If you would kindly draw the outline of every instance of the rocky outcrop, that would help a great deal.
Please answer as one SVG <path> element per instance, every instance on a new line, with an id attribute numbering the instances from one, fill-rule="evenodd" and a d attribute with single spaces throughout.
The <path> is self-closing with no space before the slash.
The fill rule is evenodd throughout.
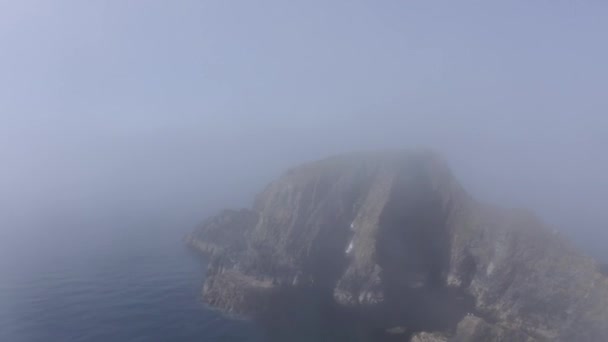
<path id="1" fill-rule="evenodd" d="M 579 253 L 563 238 L 547 229 L 534 215 L 526 211 L 495 208 L 478 202 L 471 198 L 452 176 L 448 167 L 438 156 L 428 151 L 389 151 L 338 156 L 296 167 L 268 186 L 256 199 L 251 209 L 224 212 L 208 220 L 187 239 L 189 243 L 211 258 L 203 293 L 205 302 L 227 312 L 259 316 L 294 311 L 293 304 L 318 303 L 310 311 L 320 310 L 336 321 L 348 316 L 368 328 L 361 339 L 415 341 L 597 341 L 608 338 L 608 281 L 593 260 Z"/>
<path id="2" fill-rule="evenodd" d="M 442 334 L 438 333 L 421 332 L 416 334 L 412 337 L 410 341 L 413 342 L 447 342 L 448 340 L 446 336 Z"/>

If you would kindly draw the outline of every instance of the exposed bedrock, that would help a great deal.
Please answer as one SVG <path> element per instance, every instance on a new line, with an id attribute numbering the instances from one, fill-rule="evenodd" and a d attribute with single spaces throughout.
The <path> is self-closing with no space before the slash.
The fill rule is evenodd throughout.
<path id="1" fill-rule="evenodd" d="M 453 177 L 445 163 L 433 152 L 416 150 L 348 154 L 305 164 L 290 170 L 260 193 L 250 209 L 227 210 L 209 219 L 186 239 L 191 245 L 210 258 L 202 296 L 208 304 L 229 313 L 250 316 L 265 322 L 278 340 L 298 331 L 302 341 L 323 338 L 327 340 L 450 341 L 599 341 L 608 336 L 608 280 L 595 261 L 577 252 L 568 242 L 544 227 L 534 215 L 524 210 L 510 210 L 490 207 L 472 199 Z"/>

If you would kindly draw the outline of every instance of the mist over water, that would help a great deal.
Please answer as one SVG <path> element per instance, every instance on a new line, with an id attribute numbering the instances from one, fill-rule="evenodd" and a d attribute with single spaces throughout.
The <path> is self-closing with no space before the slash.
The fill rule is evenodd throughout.
<path id="1" fill-rule="evenodd" d="M 184 248 L 177 234 L 167 233 L 171 230 L 160 223 L 142 221 L 108 226 L 85 227 L 101 223 L 84 222 L 68 235 L 47 239 L 46 246 L 35 244 L 25 246 L 30 252 L 11 255 L 22 258 L 17 269 L 13 263 L 3 262 L 0 292 L 0 341 L 47 341 L 51 340 L 70 341 L 183 341 L 202 340 L 225 341 L 261 341 L 260 332 L 250 323 L 223 318 L 219 313 L 205 308 L 199 300 L 205 261 Z M 94 235 L 78 233 L 90 228 L 96 231 Z M 98 233 L 105 228 L 111 233 Z"/>
<path id="2" fill-rule="evenodd" d="M 504 206 L 529 208 L 591 255 L 608 262 L 608 209 L 608 153 L 608 100 L 604 93 L 608 86 L 608 49 L 605 44 L 607 4 L 599 2 L 528 3 L 520 0 L 502 4 L 339 1 L 228 3 L 220 1 L 141 2 L 0 1 L 0 224 L 0 330 L 7 341 L 72 340 L 149 340 L 146 331 L 174 340 L 237 334 L 248 330 L 205 309 L 198 301 L 204 266 L 185 252 L 180 238 L 205 217 L 225 207 L 249 206 L 256 193 L 284 170 L 299 163 L 346 151 L 424 146 L 443 154 L 456 176 L 475 197 Z"/>

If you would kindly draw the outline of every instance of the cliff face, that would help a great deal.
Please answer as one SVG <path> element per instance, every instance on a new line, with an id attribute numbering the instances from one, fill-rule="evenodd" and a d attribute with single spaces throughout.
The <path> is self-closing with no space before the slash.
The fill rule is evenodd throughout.
<path id="1" fill-rule="evenodd" d="M 296 167 L 268 186 L 256 199 L 253 208 L 223 212 L 207 221 L 188 238 L 191 245 L 211 257 L 203 294 L 205 302 L 227 312 L 274 318 L 285 313 L 310 309 L 310 317 L 319 316 L 321 320 L 342 322 L 351 318 L 369 329 L 355 333 L 361 340 L 376 339 L 430 341 L 599 341 L 608 338 L 608 278 L 600 273 L 594 261 L 580 254 L 528 212 L 493 208 L 475 201 L 458 184 L 443 161 L 430 151 L 396 151 L 343 155 Z"/>

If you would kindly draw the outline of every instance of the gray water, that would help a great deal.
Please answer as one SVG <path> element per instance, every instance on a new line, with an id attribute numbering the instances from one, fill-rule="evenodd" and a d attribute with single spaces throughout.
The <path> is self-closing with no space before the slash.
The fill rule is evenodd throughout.
<path id="1" fill-rule="evenodd" d="M 72 224 L 30 230 L 29 234 L 21 233 L 1 241 L 0 257 L 0 341 L 12 342 L 59 341 L 64 342 L 85 341 L 257 341 L 261 338 L 255 327 L 246 321 L 230 320 L 207 308 L 200 302 L 200 291 L 205 269 L 205 261 L 181 244 L 183 230 L 152 223 L 134 223 L 104 227 L 91 223 L 80 223 L 85 227 Z"/>

